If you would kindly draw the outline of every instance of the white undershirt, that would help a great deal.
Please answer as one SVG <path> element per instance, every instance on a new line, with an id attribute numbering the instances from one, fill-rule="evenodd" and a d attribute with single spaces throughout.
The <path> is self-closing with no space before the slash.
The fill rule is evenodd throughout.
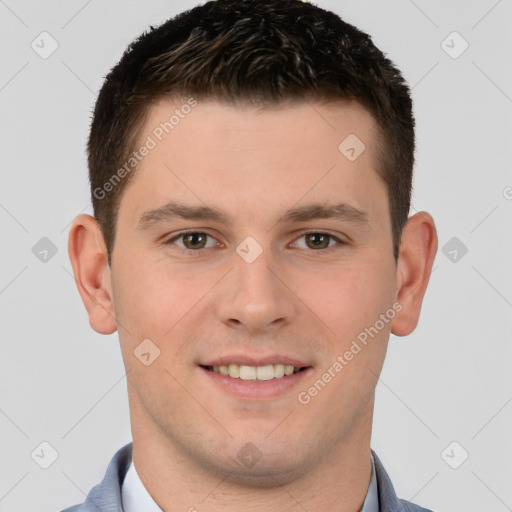
<path id="1" fill-rule="evenodd" d="M 132 460 L 122 486 L 122 502 L 124 512 L 163 512 L 155 502 L 139 478 Z M 360 512 L 379 512 L 379 504 L 375 471 L 373 456 L 371 456 L 372 470 L 369 486 L 364 504 Z"/>

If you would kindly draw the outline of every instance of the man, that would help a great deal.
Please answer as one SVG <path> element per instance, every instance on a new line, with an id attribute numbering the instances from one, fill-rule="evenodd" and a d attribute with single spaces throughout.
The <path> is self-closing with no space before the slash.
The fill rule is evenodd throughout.
<path id="1" fill-rule="evenodd" d="M 414 123 L 410 96 L 401 74 L 367 36 L 332 13 L 298 0 L 220 0 L 199 6 L 140 36 L 107 76 L 96 104 L 88 146 L 92 198 L 95 217 L 80 215 L 70 231 L 69 251 L 77 285 L 94 330 L 105 335 L 118 330 L 127 377 L 133 442 L 116 453 L 103 480 L 74 511 L 338 511 L 423 511 L 420 507 L 398 499 L 378 457 L 370 448 L 374 395 L 390 335 L 406 336 L 415 329 L 437 247 L 435 224 L 428 212 L 409 216 L 414 149 Z"/>

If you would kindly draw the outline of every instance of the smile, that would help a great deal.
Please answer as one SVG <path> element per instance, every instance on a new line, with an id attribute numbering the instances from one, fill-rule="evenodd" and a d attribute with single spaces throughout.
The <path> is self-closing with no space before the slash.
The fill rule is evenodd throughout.
<path id="1" fill-rule="evenodd" d="M 236 379 L 259 381 L 266 381 L 274 379 L 280 379 L 284 377 L 289 376 L 305 369 L 305 367 L 301 368 L 290 365 L 278 364 L 270 364 L 259 366 L 253 366 L 234 364 L 228 364 L 230 365 L 209 366 L 205 366 L 206 369 L 213 372 Z"/>

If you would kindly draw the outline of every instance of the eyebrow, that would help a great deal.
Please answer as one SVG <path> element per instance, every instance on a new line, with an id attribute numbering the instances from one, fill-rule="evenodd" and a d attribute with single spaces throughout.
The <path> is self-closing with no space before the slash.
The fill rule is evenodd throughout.
<path id="1" fill-rule="evenodd" d="M 144 212 L 139 219 L 137 229 L 145 229 L 157 223 L 168 221 L 178 218 L 189 220 L 209 220 L 230 225 L 230 221 L 224 213 L 218 209 L 206 206 L 201 206 L 197 207 L 173 202 L 169 202 L 163 206 L 155 209 Z"/>
<path id="2" fill-rule="evenodd" d="M 319 219 L 336 219 L 352 223 L 363 223 L 368 221 L 368 213 L 346 203 L 338 203 L 340 204 L 328 205 L 314 204 L 288 210 L 281 218 L 279 222 L 298 222 Z"/>
<path id="3" fill-rule="evenodd" d="M 217 208 L 202 206 L 197 207 L 174 202 L 169 202 L 163 206 L 155 209 L 144 212 L 140 217 L 138 222 L 137 229 L 143 230 L 159 223 L 173 220 L 177 218 L 186 220 L 205 221 L 211 221 L 218 222 L 230 227 L 232 223 L 226 214 Z M 333 204 L 335 205 L 315 204 L 293 208 L 284 213 L 277 223 L 284 222 L 300 222 L 311 221 L 317 219 L 335 219 L 350 223 L 359 224 L 368 222 L 368 213 L 346 203 Z"/>

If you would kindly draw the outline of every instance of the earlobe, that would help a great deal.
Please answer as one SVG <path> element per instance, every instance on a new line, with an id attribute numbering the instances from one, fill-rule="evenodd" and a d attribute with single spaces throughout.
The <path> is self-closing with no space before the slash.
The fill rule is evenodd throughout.
<path id="1" fill-rule="evenodd" d="M 437 234 L 434 219 L 426 212 L 419 212 L 409 218 L 403 232 L 400 247 L 400 252 L 397 264 L 397 301 L 402 305 L 402 310 L 395 317 L 391 326 L 391 332 L 398 336 L 405 336 L 413 332 L 417 325 L 423 300 L 429 280 L 438 244 Z"/>
<path id="2" fill-rule="evenodd" d="M 91 327 L 100 334 L 111 334 L 117 330 L 113 306 L 111 281 L 106 248 L 96 218 L 84 214 L 75 219 L 70 230 L 68 245 L 68 251 L 72 266 L 77 287 L 88 314 Z"/>

